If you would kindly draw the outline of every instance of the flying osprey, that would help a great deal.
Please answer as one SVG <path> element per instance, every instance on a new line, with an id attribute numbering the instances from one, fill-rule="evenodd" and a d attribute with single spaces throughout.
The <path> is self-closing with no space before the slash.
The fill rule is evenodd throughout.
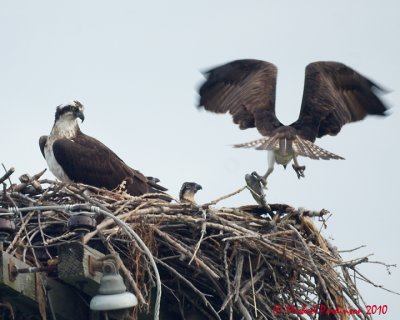
<path id="1" fill-rule="evenodd" d="M 73 102 L 58 106 L 56 110 L 54 124 L 49 136 L 44 136 L 40 137 L 39 143 L 41 151 L 52 173 L 60 180 L 66 182 L 78 182 L 99 187 L 103 187 L 110 190 L 115 189 L 124 181 L 127 192 L 135 197 L 146 193 L 165 191 L 166 189 L 157 184 L 158 179 L 154 178 L 148 178 L 138 171 L 131 168 L 111 150 L 99 141 L 81 132 L 78 125 L 77 118 L 84 122 L 84 106 L 78 101 L 71 101 Z"/>
<path id="2" fill-rule="evenodd" d="M 343 159 L 343 158 L 319 147 L 313 143 L 315 139 L 327 135 L 336 135 L 344 124 L 361 120 L 368 114 L 384 115 L 387 109 L 377 95 L 384 90 L 343 63 L 333 62 L 315 62 L 308 65 L 305 72 L 305 82 L 300 114 L 297 120 L 288 126 L 281 123 L 275 115 L 275 98 L 277 71 L 276 65 L 263 61 L 249 59 L 233 61 L 206 72 L 206 80 L 199 89 L 200 99 L 199 106 L 216 113 L 225 113 L 229 111 L 233 118 L 234 123 L 238 124 L 241 130 L 256 127 L 264 138 L 246 143 L 234 145 L 237 147 L 254 147 L 259 150 L 268 150 L 268 169 L 265 175 L 261 176 L 255 174 L 265 187 L 267 178 L 274 168 L 275 163 L 285 166 L 293 159 L 293 167 L 299 178 L 304 176 L 305 167 L 298 164 L 297 156 L 303 156 L 315 159 Z"/>

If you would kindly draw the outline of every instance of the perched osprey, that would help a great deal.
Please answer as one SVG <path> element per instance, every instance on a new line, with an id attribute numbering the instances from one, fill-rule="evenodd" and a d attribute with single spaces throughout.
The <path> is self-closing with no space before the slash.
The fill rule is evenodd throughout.
<path id="1" fill-rule="evenodd" d="M 308 65 L 305 72 L 305 80 L 303 96 L 299 118 L 293 123 L 287 126 L 282 124 L 275 115 L 275 98 L 277 71 L 276 65 L 264 61 L 248 59 L 234 61 L 215 68 L 206 73 L 206 80 L 199 89 L 200 99 L 199 106 L 216 113 L 232 113 L 234 123 L 238 124 L 241 130 L 256 127 L 264 138 L 246 143 L 235 145 L 235 147 L 254 147 L 259 150 L 268 150 L 268 169 L 265 175 L 260 176 L 255 173 L 265 187 L 268 175 L 273 171 L 275 163 L 285 166 L 293 159 L 293 167 L 299 178 L 304 176 L 305 167 L 298 164 L 297 156 L 303 156 L 315 159 L 343 159 L 343 158 L 319 147 L 313 143 L 315 139 L 327 135 L 336 135 L 344 124 L 361 120 L 368 114 L 379 115 L 384 115 L 387 109 L 377 94 L 383 91 L 379 86 L 342 63 L 334 62 L 315 62 Z"/>
<path id="2" fill-rule="evenodd" d="M 189 203 L 194 204 L 196 203 L 194 199 L 194 197 L 197 192 L 197 191 L 202 190 L 202 186 L 196 183 L 192 182 L 186 182 L 182 184 L 179 195 L 179 198 L 182 203 Z"/>
<path id="3" fill-rule="evenodd" d="M 124 181 L 128 193 L 134 196 L 138 196 L 143 194 L 163 191 L 167 190 L 157 184 L 158 179 L 154 178 L 147 178 L 140 172 L 131 168 L 111 150 L 99 141 L 81 132 L 78 125 L 77 118 L 84 122 L 84 106 L 78 101 L 71 101 L 73 102 L 58 106 L 56 110 L 54 124 L 49 136 L 44 136 L 40 137 L 39 143 L 41 151 L 52 173 L 60 180 L 66 182 L 77 182 L 104 188 L 111 190 L 116 188 Z"/>

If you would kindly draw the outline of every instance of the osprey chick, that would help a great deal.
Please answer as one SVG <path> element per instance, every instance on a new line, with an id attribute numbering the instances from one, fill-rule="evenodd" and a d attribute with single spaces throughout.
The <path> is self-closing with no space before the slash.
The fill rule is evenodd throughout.
<path id="1" fill-rule="evenodd" d="M 202 190 L 202 186 L 196 183 L 192 182 L 186 182 L 182 184 L 179 195 L 179 198 L 181 202 L 186 203 L 196 204 L 194 197 L 197 192 L 197 191 Z"/>
<path id="2" fill-rule="evenodd" d="M 303 156 L 315 159 L 344 159 L 314 144 L 315 139 L 327 135 L 336 135 L 344 124 L 361 120 L 368 114 L 384 116 L 387 109 L 376 93 L 384 91 L 371 81 L 344 64 L 336 62 L 313 62 L 306 67 L 303 97 L 299 117 L 295 122 L 289 125 L 283 125 L 277 118 L 275 114 L 275 98 L 277 71 L 276 66 L 268 62 L 249 59 L 234 61 L 212 69 L 206 73 L 206 80 L 199 89 L 200 99 L 199 106 L 216 113 L 224 113 L 229 112 L 233 117 L 233 121 L 242 129 L 257 127 L 263 138 L 234 146 L 247 148 L 254 147 L 259 150 L 268 150 L 268 169 L 265 175 L 261 176 L 253 172 L 265 187 L 267 178 L 274 168 L 275 163 L 285 166 L 293 159 L 293 167 L 299 178 L 304 176 L 305 167 L 298 164 L 297 156 Z"/>
<path id="3" fill-rule="evenodd" d="M 84 106 L 78 101 L 71 101 L 73 102 L 58 106 L 56 110 L 54 124 L 49 136 L 42 136 L 39 141 L 40 148 L 43 155 L 46 160 L 50 170 L 59 180 L 66 182 L 75 182 L 82 183 L 112 190 L 118 187 L 124 180 L 127 192 L 134 196 L 139 196 L 146 193 L 165 191 L 166 189 L 157 184 L 158 180 L 154 178 L 148 179 L 140 172 L 131 168 L 111 150 L 101 142 L 81 132 L 77 120 L 78 118 L 84 121 Z"/>

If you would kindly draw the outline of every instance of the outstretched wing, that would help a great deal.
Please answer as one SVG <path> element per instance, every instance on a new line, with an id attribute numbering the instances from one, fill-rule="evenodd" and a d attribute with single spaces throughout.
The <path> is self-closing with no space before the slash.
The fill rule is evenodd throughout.
<path id="1" fill-rule="evenodd" d="M 218 113 L 225 113 L 229 111 L 232 114 L 234 123 L 239 124 L 241 129 L 256 127 L 262 135 L 268 135 L 276 128 L 282 125 L 275 116 L 275 100 L 277 69 L 274 65 L 264 61 L 247 59 L 245 60 L 237 60 L 212 69 L 205 74 L 206 80 L 201 86 L 199 90 L 200 98 L 199 107 L 203 106 L 206 110 Z"/>
<path id="2" fill-rule="evenodd" d="M 300 135 L 313 142 L 317 137 L 321 137 L 325 135 L 336 135 L 344 124 L 361 120 L 368 114 L 379 115 L 385 115 L 387 108 L 377 95 L 384 91 L 374 83 L 349 67 L 341 63 L 335 62 L 315 62 L 310 64 L 306 68 L 305 80 L 302 104 L 299 119 L 290 126 L 297 129 Z"/>
<path id="3" fill-rule="evenodd" d="M 123 162 L 116 154 L 103 144 L 97 140 L 81 133 L 71 140 L 65 138 L 56 140 L 53 145 L 53 152 L 57 161 L 71 180 L 99 187 L 104 187 L 110 190 L 115 188 L 125 180 L 127 191 L 132 195 L 137 196 L 148 192 L 148 186 L 146 177 L 142 175 L 139 171 L 132 169 Z"/>

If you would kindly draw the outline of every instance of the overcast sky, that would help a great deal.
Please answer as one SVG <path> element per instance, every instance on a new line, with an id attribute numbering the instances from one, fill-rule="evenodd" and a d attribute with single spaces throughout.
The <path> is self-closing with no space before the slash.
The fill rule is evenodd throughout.
<path id="1" fill-rule="evenodd" d="M 0 6 L 0 30 L 1 146 L 0 161 L 7 167 L 17 167 L 13 180 L 23 173 L 35 174 L 47 166 L 38 147 L 39 136 L 50 133 L 56 106 L 70 100 L 80 100 L 86 107 L 85 121 L 81 126 L 82 131 L 102 141 L 130 165 L 148 175 L 157 176 L 175 197 L 183 181 L 195 181 L 204 187 L 197 196 L 200 203 L 212 200 L 244 186 L 244 175 L 255 170 L 262 174 L 267 168 L 267 152 L 231 148 L 231 144 L 250 141 L 260 136 L 255 129 L 240 131 L 228 115 L 217 115 L 196 110 L 197 97 L 196 89 L 203 79 L 201 72 L 215 65 L 242 58 L 262 59 L 278 65 L 277 114 L 282 123 L 290 123 L 297 118 L 302 95 L 305 66 L 312 61 L 333 60 L 347 64 L 391 91 L 383 97 L 391 108 L 391 115 L 383 119 L 371 117 L 361 122 L 345 126 L 338 136 L 317 140 L 318 145 L 347 159 L 343 161 L 317 161 L 300 158 L 300 163 L 306 165 L 305 179 L 299 181 L 293 170 L 277 167 L 269 180 L 268 201 L 317 210 L 325 208 L 333 213 L 324 234 L 340 249 L 349 249 L 363 245 L 367 247 L 344 257 L 351 258 L 374 252 L 372 259 L 400 265 L 399 193 L 400 81 L 400 3 L 396 0 L 349 0 L 210 1 L 40 1 L 1 1 Z M 400 297 L 358 282 L 368 305 L 388 305 L 389 313 L 376 319 L 393 319 L 400 315 Z M 381 265 L 370 265 L 359 268 L 369 279 L 390 289 L 400 292 L 400 268 L 393 269 L 390 276 Z M 254 203 L 249 193 L 245 192 L 220 204 L 224 206 L 235 206 Z"/>

